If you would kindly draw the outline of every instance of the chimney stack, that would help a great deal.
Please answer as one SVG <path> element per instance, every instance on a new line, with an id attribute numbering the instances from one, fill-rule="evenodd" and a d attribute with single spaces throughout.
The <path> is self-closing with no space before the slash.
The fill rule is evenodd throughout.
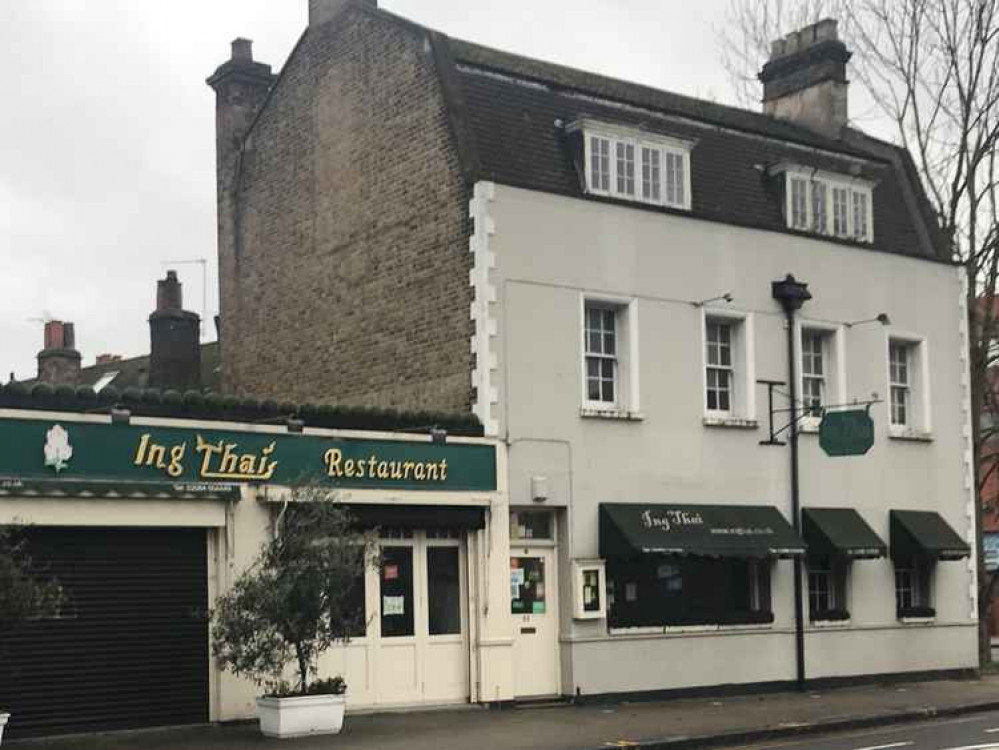
<path id="1" fill-rule="evenodd" d="M 838 36 L 837 20 L 824 19 L 775 41 L 771 44 L 771 56 L 758 76 L 764 85 L 764 113 L 801 125 L 832 138 L 839 138 L 848 121 L 848 106 L 846 65 L 852 55 Z"/>
<path id="2" fill-rule="evenodd" d="M 157 308 L 149 317 L 151 344 L 148 384 L 153 388 L 182 390 L 201 389 L 200 320 L 198 314 L 183 309 L 182 286 L 178 279 L 176 271 L 169 270 L 165 279 L 157 281 Z"/>
<path id="3" fill-rule="evenodd" d="M 353 2 L 372 8 L 378 8 L 377 0 L 309 0 L 309 27 L 311 28 L 319 26 L 326 23 L 331 20 L 340 13 L 341 9 Z"/>
<path id="4" fill-rule="evenodd" d="M 52 385 L 68 385 L 75 386 L 79 384 L 81 371 L 81 353 L 75 349 L 75 331 L 73 323 L 52 320 L 45 323 L 44 332 L 44 349 L 37 354 L 38 370 L 38 381 Z"/>

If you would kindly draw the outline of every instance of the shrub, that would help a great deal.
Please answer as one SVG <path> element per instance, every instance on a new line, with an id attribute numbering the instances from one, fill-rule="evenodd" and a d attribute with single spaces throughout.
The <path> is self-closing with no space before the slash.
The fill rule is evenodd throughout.
<path id="1" fill-rule="evenodd" d="M 368 536 L 358 531 L 346 510 L 335 502 L 331 492 L 318 488 L 300 488 L 293 491 L 291 499 L 279 517 L 274 537 L 264 545 L 255 562 L 235 581 L 232 590 L 219 598 L 212 613 L 212 643 L 220 665 L 234 674 L 249 677 L 273 696 L 302 695 L 346 691 L 342 678 L 311 682 L 317 675 L 317 658 L 337 642 L 344 642 L 364 621 L 364 612 L 352 609 L 354 588 L 362 581 L 366 567 L 378 563 L 371 550 L 375 548 Z M 297 671 L 297 684 L 292 690 L 282 678 L 289 665 Z"/>

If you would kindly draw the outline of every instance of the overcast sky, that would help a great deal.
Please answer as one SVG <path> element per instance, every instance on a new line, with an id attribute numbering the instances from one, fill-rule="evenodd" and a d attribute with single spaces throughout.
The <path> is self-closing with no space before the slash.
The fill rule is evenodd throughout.
<path id="1" fill-rule="evenodd" d="M 254 39 L 255 58 L 279 69 L 307 23 L 307 0 L 0 0 L 0 68 L 8 74 L 0 109 L 0 383 L 13 371 L 19 380 L 34 376 L 45 316 L 75 322 L 77 343 L 87 366 L 102 352 L 131 356 L 148 352 L 148 315 L 155 303 L 155 281 L 175 266 L 184 284 L 186 308 L 202 312 L 202 273 L 198 264 L 177 265 L 166 261 L 208 259 L 207 305 L 209 338 L 215 339 L 211 320 L 217 311 L 214 127 L 214 96 L 203 80 L 229 55 L 229 42 L 238 35 Z M 688 94 L 727 101 L 731 92 L 720 59 L 715 30 L 725 19 L 726 0 L 380 0 L 384 8 L 457 37 Z"/>

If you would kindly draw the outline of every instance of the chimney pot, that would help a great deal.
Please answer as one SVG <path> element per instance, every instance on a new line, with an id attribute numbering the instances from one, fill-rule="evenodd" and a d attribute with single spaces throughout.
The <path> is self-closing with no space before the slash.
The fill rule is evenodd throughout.
<path id="1" fill-rule="evenodd" d="M 852 56 L 838 36 L 838 22 L 834 19 L 823 19 L 774 41 L 771 46 L 771 56 L 758 76 L 764 85 L 763 103 L 766 114 L 798 124 L 832 138 L 839 138 L 848 121 L 846 64 Z"/>
<path id="2" fill-rule="evenodd" d="M 53 385 L 78 385 L 80 380 L 81 362 L 81 355 L 75 348 L 75 331 L 73 323 L 52 320 L 46 322 L 44 329 L 44 349 L 37 354 L 38 372 L 37 380 Z"/>
<path id="3" fill-rule="evenodd" d="M 179 282 L 176 270 L 169 270 L 165 279 L 161 280 L 157 282 L 157 304 L 156 308 L 158 311 L 177 310 L 183 310 L 182 291 L 182 284 Z"/>
<path id="4" fill-rule="evenodd" d="M 196 313 L 185 311 L 182 304 L 182 286 L 175 271 L 167 271 L 167 278 L 157 281 L 157 308 L 149 317 L 151 344 L 150 352 L 148 384 L 155 388 L 184 390 L 201 388 L 200 330 L 200 318 Z"/>
<path id="5" fill-rule="evenodd" d="M 253 63 L 252 47 L 253 43 L 250 39 L 240 37 L 232 41 L 232 50 L 231 61 L 238 62 Z"/>

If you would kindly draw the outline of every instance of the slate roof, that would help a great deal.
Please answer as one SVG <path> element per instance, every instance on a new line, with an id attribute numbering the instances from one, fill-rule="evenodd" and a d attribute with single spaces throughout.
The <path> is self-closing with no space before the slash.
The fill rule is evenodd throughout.
<path id="1" fill-rule="evenodd" d="M 81 369 L 79 385 L 94 387 L 105 374 L 113 372 L 119 373 L 105 385 L 121 391 L 127 388 L 148 388 L 149 354 L 135 357 L 92 365 Z M 201 343 L 201 391 L 216 393 L 221 392 L 220 350 L 217 342 Z M 22 381 L 25 386 L 35 385 L 37 381 L 33 379 Z"/>
<path id="2" fill-rule="evenodd" d="M 862 177 L 876 183 L 873 194 L 874 249 L 937 260 L 947 260 L 946 247 L 936 235 L 936 224 L 918 184 L 913 189 L 906 168 L 907 152 L 853 131 L 838 141 L 773 117 L 513 55 L 462 41 L 448 39 L 471 148 L 477 157 L 477 178 L 518 187 L 606 201 L 584 193 L 580 169 L 574 161 L 564 126 L 584 116 L 696 141 L 691 154 L 692 211 L 683 213 L 704 219 L 814 237 L 788 229 L 782 211 L 782 200 L 767 168 L 786 162 Z M 867 247 L 871 245 L 823 236 L 823 240 Z M 636 207 L 666 212 L 671 210 L 627 202 Z"/>
<path id="3" fill-rule="evenodd" d="M 404 27 L 426 40 L 432 49 L 465 177 L 471 185 L 478 180 L 598 201 L 621 203 L 641 210 L 669 212 L 673 209 L 586 195 L 565 125 L 586 116 L 697 141 L 691 153 L 692 210 L 679 213 L 702 219 L 789 233 L 816 239 L 816 235 L 787 229 L 775 180 L 767 178 L 767 169 L 783 162 L 861 176 L 876 183 L 873 194 L 874 244 L 823 236 L 822 240 L 949 263 L 952 259 L 911 158 L 905 150 L 847 127 L 841 139 L 831 139 L 801 126 L 755 112 L 682 95 L 518 55 L 451 38 L 386 11 L 358 3 L 350 8 Z M 272 89 L 296 83 L 282 74 Z M 295 57 L 312 30 L 308 28 L 291 55 Z"/>

